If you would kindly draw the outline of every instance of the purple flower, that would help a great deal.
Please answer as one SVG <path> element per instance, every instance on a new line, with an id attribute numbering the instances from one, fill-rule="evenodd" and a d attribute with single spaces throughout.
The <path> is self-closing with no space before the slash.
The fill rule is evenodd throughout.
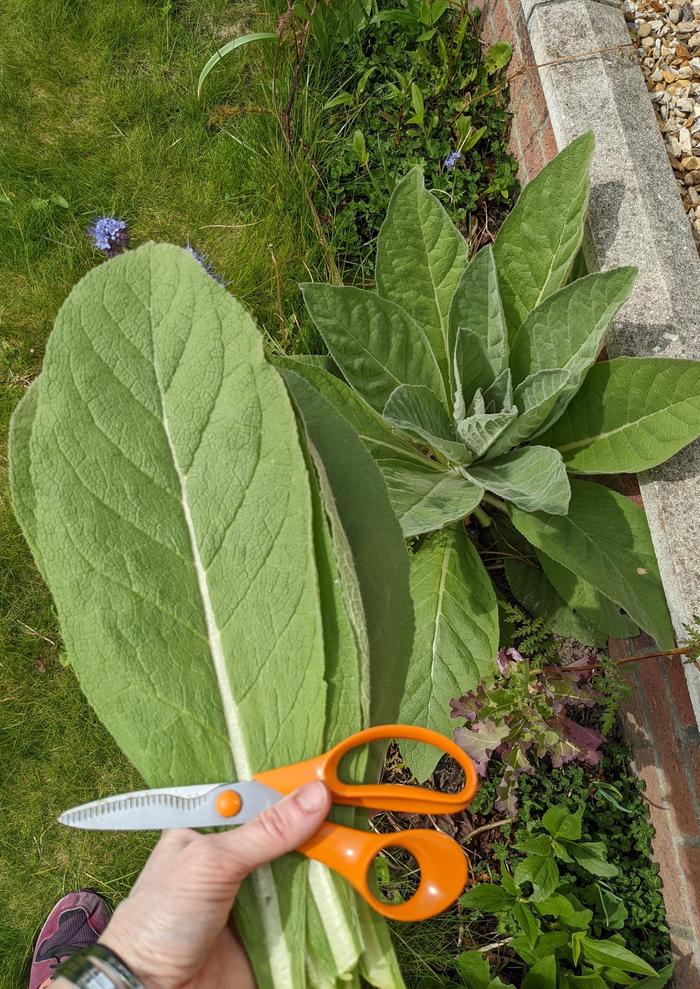
<path id="1" fill-rule="evenodd" d="M 185 248 L 203 269 L 216 281 L 223 284 L 223 278 L 215 272 L 206 255 L 199 252 L 188 243 Z"/>
<path id="2" fill-rule="evenodd" d="M 112 217 L 100 217 L 91 224 L 87 231 L 95 246 L 99 250 L 109 258 L 115 257 L 128 248 L 129 244 L 128 226 L 126 221 Z"/>
<path id="3" fill-rule="evenodd" d="M 452 170 L 456 165 L 463 157 L 462 152 L 458 150 L 455 150 L 450 153 L 444 161 L 443 164 L 446 170 Z"/>

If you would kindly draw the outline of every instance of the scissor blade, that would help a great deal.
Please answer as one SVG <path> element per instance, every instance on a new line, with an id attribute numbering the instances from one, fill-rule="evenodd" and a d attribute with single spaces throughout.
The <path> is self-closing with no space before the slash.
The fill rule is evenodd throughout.
<path id="1" fill-rule="evenodd" d="M 174 828 L 196 828 L 241 825 L 282 798 L 281 793 L 255 780 L 232 784 L 209 784 L 138 791 L 113 796 L 81 805 L 63 812 L 58 819 L 61 824 L 86 830 L 160 830 Z M 236 816 L 223 818 L 216 809 L 216 798 L 221 792 L 234 790 L 241 798 L 241 809 Z"/>

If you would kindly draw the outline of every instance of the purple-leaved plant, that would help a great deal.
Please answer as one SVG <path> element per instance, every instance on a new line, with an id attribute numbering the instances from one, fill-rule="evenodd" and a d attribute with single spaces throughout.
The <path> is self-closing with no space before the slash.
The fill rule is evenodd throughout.
<path id="1" fill-rule="evenodd" d="M 129 246 L 128 223 L 124 220 L 113 217 L 100 217 L 89 226 L 87 232 L 95 247 L 109 258 L 114 257 L 126 250 Z"/>
<path id="2" fill-rule="evenodd" d="M 517 780 L 521 773 L 533 774 L 535 769 L 530 759 L 548 756 L 556 768 L 574 760 L 596 765 L 601 759 L 602 735 L 594 729 L 584 727 L 567 716 L 569 706 L 592 707 L 599 697 L 591 685 L 589 670 L 566 671 L 565 667 L 554 665 L 531 671 L 530 662 L 512 647 L 498 653 L 498 673 L 493 683 L 480 685 L 473 691 L 450 703 L 452 718 L 465 718 L 465 725 L 454 731 L 455 740 L 475 762 L 478 774 L 484 778 L 491 758 L 497 756 L 503 771 L 497 787 L 496 809 L 513 816 L 517 808 Z"/>

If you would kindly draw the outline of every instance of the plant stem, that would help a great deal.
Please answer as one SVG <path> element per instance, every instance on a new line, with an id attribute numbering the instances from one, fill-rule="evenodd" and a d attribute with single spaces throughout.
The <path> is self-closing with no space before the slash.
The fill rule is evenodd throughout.
<path id="1" fill-rule="evenodd" d="M 506 513 L 507 511 L 507 507 L 505 502 L 495 496 L 488 493 L 484 493 L 482 501 L 496 508 L 500 511 Z"/>
<path id="2" fill-rule="evenodd" d="M 616 666 L 617 666 L 654 658 L 662 658 L 686 655 L 689 651 L 688 645 L 668 650 L 639 654 L 612 660 Z M 564 672 L 585 672 L 594 670 L 600 667 L 602 663 L 598 662 L 589 664 L 579 664 L 561 667 Z M 535 676 L 554 668 L 552 666 L 543 668 L 530 670 L 529 675 Z M 693 659 L 693 665 L 698 666 L 697 660 Z"/>
<path id="3" fill-rule="evenodd" d="M 473 509 L 472 513 L 482 527 L 487 528 L 493 523 L 489 515 L 479 506 L 478 506 Z"/>
<path id="4" fill-rule="evenodd" d="M 510 944 L 513 939 L 512 936 L 504 939 L 487 945 L 483 947 L 479 947 L 479 951 L 483 954 L 489 951 L 493 951 Z"/>
<path id="5" fill-rule="evenodd" d="M 462 843 L 470 842 L 475 836 L 488 831 L 514 823 L 517 818 L 515 817 L 509 817 L 502 820 L 485 824 L 471 831 L 466 837 L 462 839 Z"/>

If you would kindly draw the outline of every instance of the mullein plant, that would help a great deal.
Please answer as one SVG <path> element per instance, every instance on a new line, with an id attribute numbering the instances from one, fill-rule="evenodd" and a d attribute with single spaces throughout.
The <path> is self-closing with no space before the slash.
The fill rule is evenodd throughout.
<path id="1" fill-rule="evenodd" d="M 449 701 L 493 674 L 499 641 L 497 596 L 490 577 L 463 523 L 468 518 L 502 532 L 514 531 L 523 548 L 516 554 L 503 545 L 511 591 L 525 606 L 551 620 L 555 630 L 591 645 L 646 630 L 665 648 L 673 644 L 673 633 L 645 515 L 639 507 L 590 477 L 646 470 L 666 460 L 700 433 L 700 364 L 691 360 L 629 357 L 598 361 L 608 325 L 628 297 L 637 272 L 629 267 L 577 276 L 589 190 L 589 166 L 595 145 L 589 133 L 569 144 L 525 189 L 492 243 L 469 259 L 466 243 L 438 200 L 425 188 L 421 170 L 415 167 L 396 185 L 377 243 L 375 290 L 308 282 L 302 288 L 307 308 L 327 346 L 331 363 L 303 357 L 281 361 L 307 379 L 351 423 L 379 465 L 405 537 L 415 540 L 411 579 L 418 626 L 401 717 L 449 733 Z M 415 775 L 425 780 L 436 760 L 408 745 L 404 752 Z"/>

